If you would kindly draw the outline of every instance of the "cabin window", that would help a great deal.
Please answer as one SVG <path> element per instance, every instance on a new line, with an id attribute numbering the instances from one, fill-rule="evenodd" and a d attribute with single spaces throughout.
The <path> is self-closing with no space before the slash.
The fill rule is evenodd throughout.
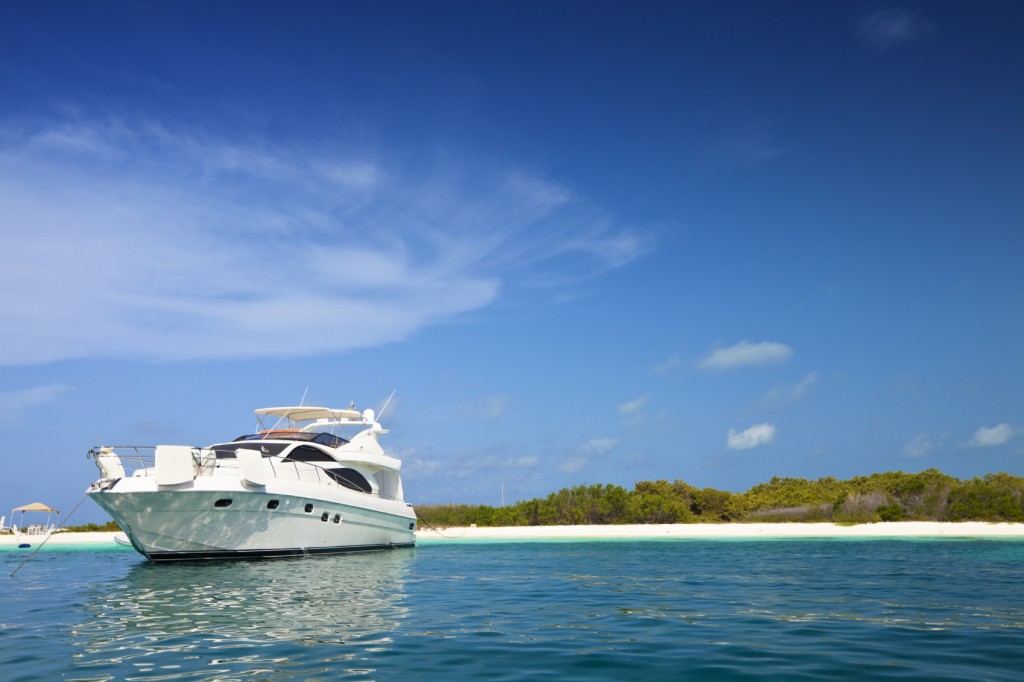
<path id="1" fill-rule="evenodd" d="M 290 445 L 283 443 L 246 443 L 235 443 L 218 445 L 211 447 L 217 459 L 232 459 L 236 458 L 236 451 L 240 448 L 251 449 L 260 451 L 263 457 L 268 457 L 279 454 L 283 450 Z"/>
<path id="2" fill-rule="evenodd" d="M 321 521 L 323 522 L 327 522 L 330 516 L 328 512 L 324 512 L 321 517 Z"/>
<path id="3" fill-rule="evenodd" d="M 339 514 L 335 514 L 333 521 L 335 524 L 339 524 L 341 520 L 341 515 Z"/>
<path id="4" fill-rule="evenodd" d="M 312 513 L 313 509 L 313 504 L 306 504 L 304 509 L 306 513 Z"/>
<path id="5" fill-rule="evenodd" d="M 218 499 L 215 503 L 215 507 L 220 508 L 225 508 L 230 507 L 232 503 L 232 499 L 227 498 Z"/>
<path id="6" fill-rule="evenodd" d="M 279 501 L 277 500 L 270 500 L 267 504 L 267 509 L 272 510 L 276 510 L 279 506 Z"/>
<path id="7" fill-rule="evenodd" d="M 333 448 L 337 448 L 349 442 L 349 441 L 341 437 L 326 433 L 320 433 L 313 438 L 313 442 L 319 443 Z"/>
<path id="8" fill-rule="evenodd" d="M 336 461 L 328 454 L 317 448 L 310 446 L 300 446 L 289 452 L 285 457 L 285 461 L 306 462 L 322 462 L 333 463 Z"/>
<path id="9" fill-rule="evenodd" d="M 349 489 L 367 493 L 372 492 L 372 488 L 369 482 L 362 474 L 355 470 L 350 468 L 325 469 L 325 473 L 339 484 Z"/>

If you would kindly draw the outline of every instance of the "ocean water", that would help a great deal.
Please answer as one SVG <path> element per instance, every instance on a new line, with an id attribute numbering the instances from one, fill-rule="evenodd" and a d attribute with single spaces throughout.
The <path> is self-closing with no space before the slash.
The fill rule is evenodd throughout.
<path id="1" fill-rule="evenodd" d="M 1024 679 L 1024 540 L 798 540 L 684 540 L 423 544 L 415 549 L 321 558 L 153 565 L 129 549 L 44 549 L 12 578 L 10 574 L 25 557 L 25 550 L 0 550 L 0 680 L 593 680 L 892 679 Z"/>

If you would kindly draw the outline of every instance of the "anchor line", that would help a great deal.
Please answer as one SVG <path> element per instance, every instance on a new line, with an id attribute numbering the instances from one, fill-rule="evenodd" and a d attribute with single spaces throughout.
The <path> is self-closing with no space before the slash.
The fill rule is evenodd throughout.
<path id="1" fill-rule="evenodd" d="M 428 522 L 420 516 L 419 512 L 414 507 L 414 513 L 421 525 L 425 525 L 428 529 L 433 531 L 442 537 L 448 539 L 456 539 L 465 534 L 466 530 L 464 529 L 459 535 L 451 536 L 447 536 L 439 529 Z"/>
<path id="2" fill-rule="evenodd" d="M 30 560 L 34 557 L 37 552 L 46 544 L 50 538 L 65 526 L 74 514 L 84 502 L 88 495 L 84 495 L 78 502 L 69 514 L 68 513 L 63 522 L 49 534 L 45 538 L 28 557 L 26 557 L 10 574 L 13 578 L 19 570 Z"/>

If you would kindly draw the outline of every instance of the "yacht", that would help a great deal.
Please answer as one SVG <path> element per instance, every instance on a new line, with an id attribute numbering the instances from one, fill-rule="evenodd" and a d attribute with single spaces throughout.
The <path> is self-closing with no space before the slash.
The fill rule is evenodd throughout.
<path id="1" fill-rule="evenodd" d="M 416 515 L 411 505 L 404 501 L 399 460 L 385 454 L 377 439 L 387 432 L 377 421 L 373 409 L 358 412 L 353 405 L 347 409 L 301 406 L 256 409 L 258 432 L 207 447 L 171 445 L 141 446 L 98 446 L 89 451 L 101 474 L 86 493 L 117 522 L 134 548 L 153 562 L 227 558 L 298 556 L 415 546 Z M 357 430 L 349 439 L 337 432 Z"/>

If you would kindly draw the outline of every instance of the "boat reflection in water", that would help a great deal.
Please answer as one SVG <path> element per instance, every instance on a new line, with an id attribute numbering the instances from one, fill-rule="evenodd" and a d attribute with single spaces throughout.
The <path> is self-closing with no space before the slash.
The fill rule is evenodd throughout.
<path id="1" fill-rule="evenodd" d="M 90 679 L 120 679 L 128 669 L 140 678 L 179 679 L 209 679 L 239 676 L 280 679 L 306 679 L 326 672 L 360 676 L 373 673 L 366 661 L 378 658 L 393 645 L 392 635 L 406 616 L 404 585 L 414 560 L 412 552 L 378 552 L 361 555 L 266 562 L 217 562 L 178 565 L 172 572 L 150 564 L 135 565 L 124 578 L 95 586 L 86 606 L 92 617 L 70 630 L 70 639 L 76 649 L 74 659 L 77 671 Z"/>

